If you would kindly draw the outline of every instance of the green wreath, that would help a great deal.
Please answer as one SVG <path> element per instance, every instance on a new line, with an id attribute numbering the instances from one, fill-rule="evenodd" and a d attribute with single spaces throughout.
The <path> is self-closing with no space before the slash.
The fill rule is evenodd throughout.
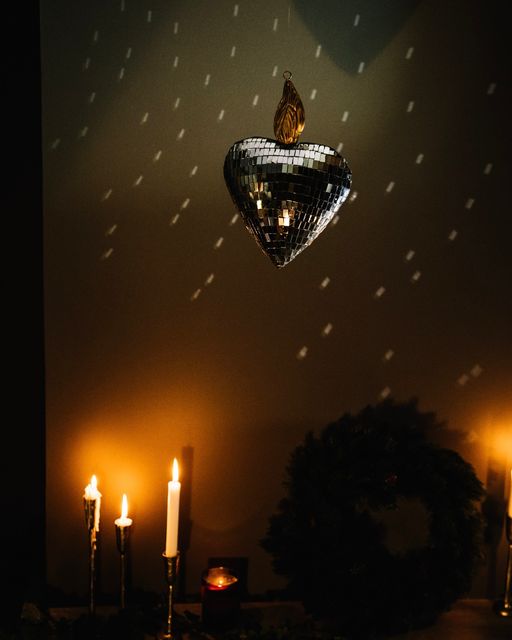
<path id="1" fill-rule="evenodd" d="M 285 482 L 287 493 L 270 519 L 266 535 L 261 541 L 262 547 L 271 554 L 274 571 L 287 578 L 286 595 L 302 602 L 307 613 L 317 620 L 329 620 L 332 628 L 353 638 L 381 637 L 430 625 L 459 598 L 470 591 L 473 575 L 482 556 L 483 522 L 478 502 L 484 497 L 484 488 L 471 466 L 456 452 L 438 445 L 428 439 L 443 427 L 432 413 L 421 413 L 414 400 L 398 405 L 391 399 L 363 409 L 357 415 L 345 414 L 336 422 L 326 426 L 317 438 L 311 431 L 291 454 Z M 375 516 L 375 512 L 396 508 L 398 498 L 419 500 L 428 514 L 428 541 L 425 547 L 397 552 L 390 551 L 385 544 L 386 529 Z"/>

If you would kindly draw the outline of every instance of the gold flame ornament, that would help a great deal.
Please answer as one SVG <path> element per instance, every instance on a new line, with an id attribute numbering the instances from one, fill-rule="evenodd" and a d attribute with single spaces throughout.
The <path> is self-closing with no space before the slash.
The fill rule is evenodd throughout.
<path id="1" fill-rule="evenodd" d="M 274 119 L 274 133 L 278 141 L 284 144 L 292 144 L 297 142 L 304 128 L 305 122 L 305 113 L 302 101 L 294 85 L 291 80 L 292 75 L 290 71 L 285 71 L 283 75 L 285 80 L 282 97 L 277 108 Z"/>
<path id="2" fill-rule="evenodd" d="M 232 199 L 242 218 L 247 229 L 262 250 L 277 268 L 284 267 L 313 242 L 327 226 L 348 196 L 351 187 L 352 173 L 345 159 L 334 149 L 326 145 L 299 141 L 305 122 L 305 112 L 300 96 L 291 80 L 293 74 L 285 70 L 283 92 L 274 117 L 274 132 L 276 139 L 255 136 L 238 141 L 229 149 L 224 162 L 224 179 Z"/>

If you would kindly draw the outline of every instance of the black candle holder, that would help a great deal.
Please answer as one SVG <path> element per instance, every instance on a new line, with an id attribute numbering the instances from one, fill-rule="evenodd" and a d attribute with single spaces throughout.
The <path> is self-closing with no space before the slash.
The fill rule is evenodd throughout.
<path id="1" fill-rule="evenodd" d="M 125 609 L 127 605 L 127 586 L 128 578 L 127 561 L 128 549 L 129 533 L 132 526 L 122 526 L 116 524 L 116 540 L 117 548 L 120 554 L 120 608 Z"/>
<path id="2" fill-rule="evenodd" d="M 235 627 L 239 618 L 241 597 L 239 579 L 233 570 L 227 567 L 221 566 L 209 568 L 203 571 L 201 577 L 201 589 L 202 621 L 205 627 L 216 630 L 224 630 Z"/>
<path id="3" fill-rule="evenodd" d="M 89 570 L 89 588 L 88 609 L 91 616 L 95 614 L 96 602 L 96 584 L 97 562 L 97 546 L 98 540 L 97 521 L 97 500 L 84 497 L 84 512 L 86 524 L 88 532 Z"/>

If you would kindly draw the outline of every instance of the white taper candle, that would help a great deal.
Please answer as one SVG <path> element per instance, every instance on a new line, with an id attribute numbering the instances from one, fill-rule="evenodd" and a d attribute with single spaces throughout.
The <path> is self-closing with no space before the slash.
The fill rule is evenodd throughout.
<path id="1" fill-rule="evenodd" d="M 167 521 L 166 536 L 165 555 L 168 557 L 173 557 L 177 555 L 178 547 L 179 504 L 181 485 L 179 481 L 178 464 L 176 458 L 174 458 L 172 469 L 172 479 L 168 484 L 167 507 Z"/>

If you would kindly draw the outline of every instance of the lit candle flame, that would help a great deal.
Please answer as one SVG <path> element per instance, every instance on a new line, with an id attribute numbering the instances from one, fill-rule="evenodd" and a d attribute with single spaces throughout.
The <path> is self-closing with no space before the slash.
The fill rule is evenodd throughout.
<path id="1" fill-rule="evenodd" d="M 229 587 L 238 581 L 238 578 L 231 574 L 227 568 L 223 567 L 218 567 L 214 568 L 210 568 L 206 576 L 206 582 L 214 588 L 223 590 Z"/>
<path id="2" fill-rule="evenodd" d="M 123 494 L 121 512 L 121 516 L 115 520 L 115 524 L 119 527 L 128 527 L 132 524 L 133 520 L 127 517 L 128 515 L 128 503 L 126 494 Z"/>
<path id="3" fill-rule="evenodd" d="M 128 515 L 128 505 L 127 498 L 126 494 L 123 494 L 122 502 L 121 517 L 122 519 L 126 519 Z"/>
<path id="4" fill-rule="evenodd" d="M 85 491 L 85 497 L 90 500 L 95 500 L 100 499 L 101 495 L 97 487 L 97 479 L 95 475 L 92 475 L 90 483 L 86 486 Z"/>
<path id="5" fill-rule="evenodd" d="M 179 476 L 178 463 L 176 458 L 174 458 L 172 469 L 172 481 L 174 482 L 178 482 L 179 480 Z"/>

